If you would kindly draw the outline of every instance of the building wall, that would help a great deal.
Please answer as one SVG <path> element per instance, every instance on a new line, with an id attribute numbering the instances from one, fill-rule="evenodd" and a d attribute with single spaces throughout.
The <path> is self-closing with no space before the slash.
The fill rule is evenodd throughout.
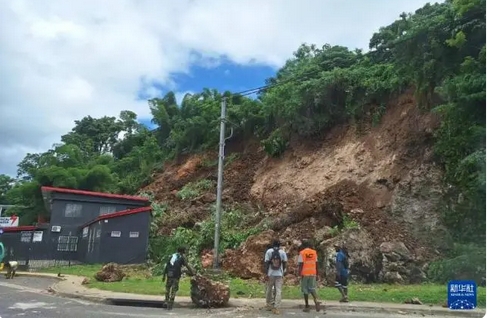
<path id="1" fill-rule="evenodd" d="M 146 262 L 148 246 L 150 223 L 151 219 L 150 212 L 129 215 L 101 221 L 101 249 L 97 263 L 104 263 L 113 262 L 121 264 L 137 264 Z M 138 237 L 130 237 L 131 232 L 138 232 Z M 119 234 L 114 232 L 120 232 L 120 237 L 115 237 L 111 235 L 113 234 Z"/>
<path id="2" fill-rule="evenodd" d="M 96 230 L 101 228 L 94 229 L 90 227 L 88 236 L 83 237 L 81 226 L 96 218 L 102 214 L 107 214 L 148 205 L 150 204 L 147 202 L 116 198 L 107 198 L 103 197 L 52 192 L 51 196 L 50 205 L 51 209 L 50 230 L 52 226 L 61 226 L 61 232 L 50 232 L 50 237 L 51 243 L 49 253 L 56 256 L 58 260 L 74 260 L 85 261 L 86 257 L 90 259 L 97 259 L 96 253 L 99 253 L 100 236 L 96 237 Z M 66 210 L 68 205 L 74 205 L 81 205 L 80 211 L 76 211 L 73 216 L 66 216 Z M 65 245 L 65 240 L 70 240 L 68 244 L 69 250 L 62 250 L 61 245 Z M 88 244 L 90 244 L 90 255 L 87 254 Z M 77 240 L 77 245 L 73 242 Z M 94 244 L 94 250 L 91 244 Z"/>
<path id="3" fill-rule="evenodd" d="M 38 268 L 43 266 L 38 262 L 41 260 L 55 259 L 55 255 L 50 254 L 50 248 L 49 231 L 45 229 L 37 229 L 34 231 L 25 231 L 5 232 L 0 236 L 0 240 L 4 245 L 6 249 L 6 257 L 4 261 L 15 261 L 19 262 L 20 269 L 25 270 L 26 266 Z"/>
<path id="4" fill-rule="evenodd" d="M 81 233 L 80 237 L 81 237 L 79 248 L 78 259 L 79 261 L 91 264 L 99 263 L 100 254 L 101 232 L 102 228 L 101 221 L 99 221 L 84 228 Z"/>

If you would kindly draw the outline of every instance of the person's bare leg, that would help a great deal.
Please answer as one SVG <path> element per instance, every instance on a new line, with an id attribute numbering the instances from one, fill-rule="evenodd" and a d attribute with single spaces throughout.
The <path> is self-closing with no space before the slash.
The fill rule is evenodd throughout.
<path id="1" fill-rule="evenodd" d="M 311 291 L 311 294 L 313 298 L 315 305 L 316 310 L 318 313 L 321 309 L 321 305 L 318 299 L 318 297 L 316 291 Z"/>
<path id="2" fill-rule="evenodd" d="M 303 310 L 304 312 L 308 312 L 310 311 L 309 306 L 309 295 L 307 294 L 303 294 L 305 303 L 305 308 Z"/>

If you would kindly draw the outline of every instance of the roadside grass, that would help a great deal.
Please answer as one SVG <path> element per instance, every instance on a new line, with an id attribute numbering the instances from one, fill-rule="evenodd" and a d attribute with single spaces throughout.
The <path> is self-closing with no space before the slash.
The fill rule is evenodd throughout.
<path id="1" fill-rule="evenodd" d="M 424 304 L 435 305 L 443 305 L 447 298 L 447 289 L 446 285 L 431 284 L 411 285 L 366 284 L 351 284 L 349 288 L 349 296 L 352 301 L 360 301 L 390 303 L 400 303 L 417 296 Z M 43 272 L 84 276 L 89 278 L 90 282 L 86 287 L 110 291 L 152 295 L 164 295 L 164 285 L 161 280 L 161 276 L 151 277 L 148 271 L 138 267 L 123 269 L 129 276 L 120 282 L 105 283 L 96 281 L 93 277 L 102 265 L 79 265 L 67 267 L 54 267 L 41 270 Z M 221 280 L 230 286 L 231 298 L 265 298 L 264 285 L 254 280 L 244 280 L 237 278 L 224 277 Z M 338 300 L 340 296 L 338 291 L 332 287 L 320 287 L 318 293 L 321 300 Z M 298 286 L 286 285 L 283 289 L 283 299 L 301 299 L 302 295 Z M 186 277 L 181 279 L 178 296 L 190 296 L 190 279 Z M 486 287 L 478 287 L 478 307 L 485 308 L 486 304 Z"/>

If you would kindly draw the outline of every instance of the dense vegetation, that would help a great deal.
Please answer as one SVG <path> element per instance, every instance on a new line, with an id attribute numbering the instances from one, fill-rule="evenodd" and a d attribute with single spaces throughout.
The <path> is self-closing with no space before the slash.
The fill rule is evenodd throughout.
<path id="1" fill-rule="evenodd" d="M 445 200 L 444 219 L 457 243 L 485 243 L 485 161 L 485 52 L 485 0 L 448 0 L 442 4 L 426 5 L 412 14 L 404 14 L 389 26 L 382 28 L 371 37 L 369 53 L 337 46 L 302 45 L 267 84 L 272 85 L 255 99 L 206 89 L 202 93 L 185 95 L 181 105 L 177 105 L 174 93 L 170 92 L 163 97 L 150 100 L 149 104 L 157 130 L 151 131 L 139 124 L 134 112 L 124 111 L 117 117 L 93 118 L 89 116 L 75 122 L 75 128 L 61 138 L 62 142 L 44 153 L 27 155 L 18 166 L 18 175 L 16 181 L 0 175 L 0 201 L 20 206 L 10 211 L 20 214 L 24 223 L 33 222 L 38 214 L 46 214 L 38 186 L 46 185 L 125 193 L 134 193 L 143 185 L 150 182 L 153 170 L 161 169 L 164 162 L 179 155 L 216 147 L 218 139 L 220 104 L 223 97 L 227 97 L 229 121 L 233 127 L 235 137 L 241 139 L 258 138 L 267 152 L 274 156 L 282 155 L 292 134 L 309 138 L 345 121 L 360 122 L 367 112 L 372 112 L 374 123 L 379 120 L 389 99 L 408 88 L 414 88 L 420 107 L 426 111 L 436 111 L 442 118 L 441 126 L 436 132 L 436 154 L 445 171 L 445 181 L 452 189 Z"/>

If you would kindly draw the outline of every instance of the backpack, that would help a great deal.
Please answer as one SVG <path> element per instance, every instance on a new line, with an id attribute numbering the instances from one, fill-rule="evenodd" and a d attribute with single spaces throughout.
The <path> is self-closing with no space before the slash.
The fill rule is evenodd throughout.
<path id="1" fill-rule="evenodd" d="M 270 259 L 270 268 L 273 270 L 281 270 L 281 266 L 282 262 L 281 256 L 279 250 L 279 248 L 273 248 L 273 250 Z"/>

